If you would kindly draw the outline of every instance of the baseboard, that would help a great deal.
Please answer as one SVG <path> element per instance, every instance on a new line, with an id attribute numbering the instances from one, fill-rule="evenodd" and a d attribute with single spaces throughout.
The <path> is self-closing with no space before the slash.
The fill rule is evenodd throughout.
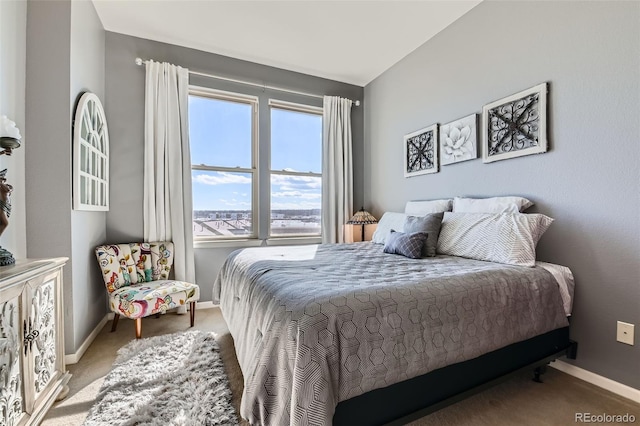
<path id="1" fill-rule="evenodd" d="M 111 312 L 106 314 L 104 318 L 99 322 L 75 353 L 71 354 L 65 354 L 64 361 L 65 359 L 65 364 L 77 364 L 81 358 L 107 322 L 113 320 L 114 316 L 114 312 Z M 197 302 L 196 306 L 196 310 L 205 309 L 209 309 L 217 306 L 211 301 L 207 301 L 203 302 Z"/>
<path id="2" fill-rule="evenodd" d="M 78 363 L 81 358 L 102 329 L 109 320 L 113 319 L 113 313 L 105 315 L 101 321 L 97 324 L 93 331 L 89 334 L 85 340 L 75 353 L 71 354 L 65 354 L 64 360 L 66 365 L 70 364 L 74 364 Z"/>
<path id="3" fill-rule="evenodd" d="M 196 310 L 204 309 L 208 309 L 213 308 L 218 306 L 219 305 L 215 305 L 212 301 L 206 301 L 204 302 L 197 302 L 196 305 Z"/>
<path id="4" fill-rule="evenodd" d="M 634 388 L 607 378 L 560 360 L 556 360 L 550 364 L 550 366 L 563 372 L 609 391 L 613 393 L 638 403 L 640 403 L 640 390 Z"/>

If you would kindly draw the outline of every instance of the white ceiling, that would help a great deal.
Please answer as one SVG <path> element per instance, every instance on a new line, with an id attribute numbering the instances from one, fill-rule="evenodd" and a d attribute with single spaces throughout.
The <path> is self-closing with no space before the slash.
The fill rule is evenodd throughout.
<path id="1" fill-rule="evenodd" d="M 357 85 L 364 86 L 479 3 L 482 0 L 407 1 L 389 0 L 327 1 L 309 0 L 287 1 L 260 0 L 256 1 L 152 0 L 125 1 L 121 0 L 92 0 L 105 30 L 183 46 Z"/>

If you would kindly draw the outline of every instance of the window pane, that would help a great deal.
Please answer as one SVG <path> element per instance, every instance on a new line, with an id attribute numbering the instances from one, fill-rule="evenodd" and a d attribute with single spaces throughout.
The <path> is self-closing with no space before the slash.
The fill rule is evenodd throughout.
<path id="1" fill-rule="evenodd" d="M 286 170 L 321 173 L 322 161 L 322 115 L 299 112 L 275 108 L 271 108 L 271 170 Z"/>
<path id="2" fill-rule="evenodd" d="M 272 173 L 271 178 L 271 236 L 292 235 L 320 235 L 321 229 L 321 178 L 310 176 L 294 176 Z"/>
<path id="3" fill-rule="evenodd" d="M 252 235 L 253 231 L 252 222 L 252 175 L 248 173 L 235 173 L 192 170 L 193 214 L 193 231 L 195 237 L 216 237 L 227 238 L 236 236 L 245 237 Z"/>
<path id="4" fill-rule="evenodd" d="M 251 148 L 252 136 L 252 105 L 243 103 L 220 100 L 197 96 L 189 96 L 189 132 L 192 164 L 225 167 L 236 167 L 251 168 L 252 152 Z"/>

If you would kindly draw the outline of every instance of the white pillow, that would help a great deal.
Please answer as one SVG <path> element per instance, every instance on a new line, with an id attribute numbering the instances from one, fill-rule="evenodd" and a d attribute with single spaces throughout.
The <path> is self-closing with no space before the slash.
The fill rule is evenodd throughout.
<path id="1" fill-rule="evenodd" d="M 378 223 L 377 227 L 372 237 L 372 242 L 379 244 L 385 244 L 391 230 L 402 231 L 407 214 L 396 212 L 385 212 L 382 217 Z"/>
<path id="2" fill-rule="evenodd" d="M 505 197 L 495 197 L 479 199 L 455 197 L 453 201 L 453 212 L 480 213 L 516 213 L 521 212 L 534 205 L 535 204 L 526 198 L 515 196 L 507 196 Z"/>
<path id="3" fill-rule="evenodd" d="M 452 199 L 440 199 L 442 200 L 418 201 L 410 201 L 406 203 L 405 210 L 405 214 L 409 216 L 423 216 L 427 214 L 445 212 L 451 211 L 452 207 Z"/>
<path id="4" fill-rule="evenodd" d="M 497 214 L 473 213 L 448 213 L 444 215 L 438 240 L 437 253 L 507 264 L 531 267 L 535 266 L 536 254 L 535 249 L 539 239 L 554 220 L 542 214 L 505 213 Z"/>

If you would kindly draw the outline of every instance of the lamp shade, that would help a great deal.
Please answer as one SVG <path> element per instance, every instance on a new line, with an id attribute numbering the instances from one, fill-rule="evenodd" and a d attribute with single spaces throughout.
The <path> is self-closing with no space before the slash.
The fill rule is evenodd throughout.
<path id="1" fill-rule="evenodd" d="M 378 223 L 377 219 L 370 213 L 363 208 L 359 209 L 347 223 L 348 224 L 354 224 L 358 225 L 373 224 Z"/>

